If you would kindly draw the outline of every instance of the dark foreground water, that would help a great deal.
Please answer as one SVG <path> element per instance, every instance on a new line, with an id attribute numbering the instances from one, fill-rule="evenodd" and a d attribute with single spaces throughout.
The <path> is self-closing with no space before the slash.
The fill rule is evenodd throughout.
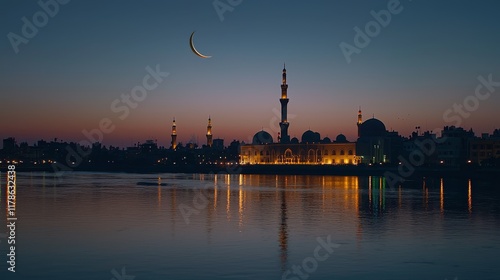
<path id="1" fill-rule="evenodd" d="M 106 280 L 193 279 L 458 279 L 500 279 L 500 198 L 498 181 L 486 182 L 477 180 L 436 178 L 408 182 L 392 188 L 380 177 L 288 176 L 171 174 L 151 175 L 95 173 L 68 173 L 60 183 L 49 173 L 19 173 L 17 178 L 16 273 L 7 272 L 7 241 L 1 234 L 6 232 L 5 173 L 1 173 L 1 180 L 0 279 L 99 279 Z"/>

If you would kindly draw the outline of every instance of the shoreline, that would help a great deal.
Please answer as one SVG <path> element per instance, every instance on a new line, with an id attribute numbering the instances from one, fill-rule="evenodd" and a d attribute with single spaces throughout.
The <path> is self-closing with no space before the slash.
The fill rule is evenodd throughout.
<path id="1" fill-rule="evenodd" d="M 273 175 L 296 175 L 351 176 L 384 176 L 388 172 L 393 176 L 399 176 L 404 178 L 427 177 L 451 177 L 488 178 L 500 175 L 500 168 L 496 167 L 481 167 L 475 166 L 453 167 L 422 167 L 416 168 L 407 176 L 402 176 L 403 172 L 399 173 L 398 166 L 351 166 L 347 165 L 343 166 L 335 165 L 181 165 L 174 166 L 170 165 L 135 166 L 131 165 L 107 165 L 105 166 L 81 166 L 72 170 L 76 172 L 99 172 L 122 173 L 152 174 L 165 173 L 185 173 L 192 174 L 196 173 L 207 174 L 211 173 L 222 174 L 250 174 Z M 46 172 L 55 173 L 53 169 L 50 165 L 36 166 L 25 166 L 19 165 L 15 167 L 17 172 Z M 7 166 L 1 165 L 0 170 L 6 170 Z"/>

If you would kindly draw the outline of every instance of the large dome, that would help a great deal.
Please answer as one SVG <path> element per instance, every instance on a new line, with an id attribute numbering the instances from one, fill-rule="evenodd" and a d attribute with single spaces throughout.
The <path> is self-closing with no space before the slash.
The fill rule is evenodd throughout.
<path id="1" fill-rule="evenodd" d="M 252 144 L 256 145 L 267 144 L 273 143 L 273 139 L 271 135 L 267 132 L 262 130 L 262 131 L 257 132 L 253 137 Z"/>
<path id="2" fill-rule="evenodd" d="M 348 143 L 348 142 L 345 135 L 341 134 L 339 134 L 336 138 L 335 142 L 338 143 Z"/>
<path id="3" fill-rule="evenodd" d="M 377 119 L 373 118 L 362 123 L 360 127 L 360 137 L 381 137 L 385 136 L 386 132 L 386 128 L 384 124 L 384 123 Z"/>
<path id="4" fill-rule="evenodd" d="M 307 130 L 307 131 L 303 133 L 301 140 L 302 143 L 318 143 L 321 141 L 320 136 L 321 135 L 317 132 L 314 132 L 310 130 Z"/>

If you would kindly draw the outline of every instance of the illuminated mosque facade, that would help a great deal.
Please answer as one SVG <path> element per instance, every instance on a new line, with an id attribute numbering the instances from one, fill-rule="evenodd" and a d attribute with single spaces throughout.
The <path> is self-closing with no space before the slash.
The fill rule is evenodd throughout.
<path id="1" fill-rule="evenodd" d="M 263 130 L 256 133 L 253 137 L 251 144 L 242 144 L 239 148 L 239 160 L 241 164 L 310 164 L 345 165 L 374 164 L 395 162 L 392 147 L 396 149 L 394 132 L 388 132 L 385 126 L 380 120 L 373 118 L 363 121 L 360 107 L 357 120 L 358 136 L 357 142 L 349 142 L 343 134 L 339 134 L 333 141 L 327 137 L 321 139 L 320 133 L 308 130 L 302 134 L 300 141 L 296 137 L 290 138 L 288 130 L 290 124 L 287 118 L 287 108 L 289 101 L 287 92 L 288 88 L 286 68 L 284 67 L 282 73 L 281 96 L 280 100 L 281 112 L 280 130 L 276 143 L 271 134 Z M 209 115 L 206 136 L 206 148 L 223 147 L 223 139 L 213 139 L 211 119 Z M 174 117 L 171 133 L 171 149 L 175 151 L 178 147 L 177 138 L 177 127 Z"/>
<path id="2" fill-rule="evenodd" d="M 360 157 L 356 155 L 356 143 L 347 141 L 346 137 L 340 133 L 333 142 L 328 137 L 321 139 L 319 133 L 309 130 L 303 133 L 300 143 L 296 137 L 291 139 L 288 133 L 289 123 L 287 119 L 287 106 L 289 101 L 287 93 L 288 87 L 286 77 L 286 69 L 284 68 L 282 73 L 281 96 L 280 100 L 281 106 L 281 113 L 280 132 L 278 136 L 278 141 L 275 143 L 273 138 L 267 131 L 259 131 L 253 136 L 252 143 L 240 146 L 240 163 L 243 164 L 345 164 L 357 165 L 360 161 Z"/>

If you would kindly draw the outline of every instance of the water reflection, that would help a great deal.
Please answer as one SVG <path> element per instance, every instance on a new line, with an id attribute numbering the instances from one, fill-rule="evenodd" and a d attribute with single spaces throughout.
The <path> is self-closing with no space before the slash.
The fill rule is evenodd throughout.
<path id="1" fill-rule="evenodd" d="M 441 214 L 444 214 L 444 187 L 443 178 L 440 178 L 440 210 Z"/>
<path id="2" fill-rule="evenodd" d="M 497 248 L 493 237 L 486 241 L 494 245 L 484 245 L 481 231 L 499 231 L 499 193 L 490 183 L 458 178 L 423 178 L 390 187 L 384 177 L 269 175 L 180 175 L 175 174 L 143 175 L 77 174 L 61 183 L 53 176 L 42 174 L 26 174 L 20 184 L 23 188 L 19 194 L 20 212 L 25 227 L 19 231 L 26 235 L 26 246 L 33 249 L 41 237 L 50 247 L 58 247 L 49 240 L 72 240 L 66 244 L 88 244 L 93 256 L 100 255 L 124 263 L 134 264 L 141 261 L 132 257 L 140 249 L 145 260 L 142 264 L 151 271 L 168 266 L 168 272 L 181 277 L 192 264 L 201 271 L 196 276 L 224 271 L 218 279 L 226 278 L 271 279 L 258 274 L 271 271 L 279 275 L 312 254 L 317 237 L 332 235 L 332 241 L 342 243 L 342 253 L 334 253 L 330 261 L 319 269 L 335 274 L 346 268 L 348 272 L 359 271 L 361 266 L 370 271 L 397 265 L 414 268 L 424 261 L 436 255 L 458 256 L 452 246 L 474 239 L 482 247 L 469 245 L 485 254 Z M 26 264 L 36 266 L 38 258 L 48 248 L 42 247 L 34 255 L 25 250 L 24 257 L 35 256 Z M 149 180 L 154 184 L 139 187 L 135 182 Z M 231 267 L 248 267 L 244 274 L 239 271 L 231 271 Z M 89 241 L 88 236 L 97 236 L 97 241 Z M 468 262 L 453 261 L 463 266 Z M 177 279 L 198 279 L 194 276 Z M 443 252 L 431 251 L 438 247 Z M 474 188 L 474 202 L 471 196 Z M 85 260 L 92 263 L 92 257 Z"/>
<path id="3" fill-rule="evenodd" d="M 284 188 L 280 192 L 280 198 L 281 202 L 280 215 L 281 220 L 279 228 L 279 241 L 280 253 L 281 267 L 281 271 L 284 272 L 287 268 L 288 246 L 287 215 L 287 211 L 286 192 Z"/>
<path id="4" fill-rule="evenodd" d="M 371 176 L 367 177 L 345 176 L 300 176 L 296 175 L 286 176 L 250 175 L 217 175 L 211 176 L 201 175 L 196 179 L 205 185 L 209 181 L 207 194 L 209 201 L 210 214 L 217 215 L 220 205 L 224 210 L 226 219 L 229 223 L 234 214 L 238 219 L 238 227 L 241 231 L 249 219 L 254 219 L 257 210 L 261 215 L 269 209 L 270 213 L 277 202 L 281 218 L 280 230 L 287 216 L 287 208 L 295 209 L 300 217 L 308 217 L 307 222 L 315 221 L 336 213 L 351 217 L 355 220 L 366 215 L 381 217 L 388 212 L 406 211 L 410 208 L 415 211 L 432 211 L 437 208 L 442 216 L 449 210 L 467 209 L 468 213 L 472 213 L 472 193 L 473 183 L 471 179 L 467 180 L 466 193 L 461 192 L 460 181 L 441 178 L 437 179 L 427 178 L 415 181 L 409 181 L 394 187 L 389 187 L 384 177 Z M 177 195 L 182 194 L 184 200 L 192 204 L 186 194 L 194 196 L 197 192 L 193 189 L 174 186 L 166 187 L 160 185 L 162 179 L 158 178 L 157 200 L 159 207 L 165 203 L 169 203 L 171 212 L 178 216 Z M 466 205 L 458 203 L 458 197 L 466 197 Z M 164 201 L 161 193 L 166 189 L 168 200 Z M 420 184 L 420 195 L 415 191 Z M 233 199 L 238 208 L 232 208 Z M 420 207 L 415 203 L 421 200 Z M 446 201 L 451 197 L 451 203 Z M 450 188 L 453 192 L 446 192 Z M 221 201 L 220 191 L 223 195 Z M 171 221 L 176 221 L 172 216 Z M 208 211 L 206 208 L 200 211 Z"/>
<path id="5" fill-rule="evenodd" d="M 472 183 L 470 178 L 468 181 L 468 209 L 469 213 L 472 213 Z"/>
<path id="6" fill-rule="evenodd" d="M 412 216 L 427 212 L 431 213 L 435 210 L 442 218 L 447 215 L 457 215 L 462 209 L 472 215 L 472 192 L 473 184 L 471 180 L 464 182 L 458 180 L 439 178 L 424 178 L 420 180 L 406 182 L 395 187 L 389 187 L 384 177 L 328 176 L 314 176 L 216 175 L 211 177 L 203 176 L 196 178 L 204 184 L 211 181 L 210 204 L 199 211 L 207 211 L 206 220 L 206 231 L 209 237 L 214 227 L 220 226 L 217 216 L 223 213 L 227 223 L 232 223 L 231 217 L 237 217 L 236 225 L 239 232 L 245 232 L 251 226 L 269 220 L 272 213 L 279 215 L 275 229 L 278 242 L 280 267 L 283 272 L 289 267 L 289 237 L 296 231 L 302 231 L 308 228 L 323 228 L 324 232 L 329 232 L 335 227 L 356 236 L 356 242 L 362 242 L 364 235 L 383 225 L 393 228 L 395 223 L 399 228 L 412 228 L 414 224 Z M 189 194 L 194 195 L 190 188 L 178 188 L 176 193 L 175 188 L 169 191 L 171 210 L 177 212 L 175 205 L 175 196 L 181 194 L 183 202 L 190 198 Z M 465 204 L 460 203 L 462 197 L 466 197 Z M 290 232 L 290 222 L 295 230 Z M 176 219 L 171 217 L 171 222 L 175 223 Z M 467 185 L 464 193 L 462 186 Z M 388 225 L 386 219 L 392 220 Z M 231 207 L 234 202 L 237 208 Z M 219 204 L 224 211 L 220 212 Z M 222 198 L 218 192 L 223 192 Z"/>

